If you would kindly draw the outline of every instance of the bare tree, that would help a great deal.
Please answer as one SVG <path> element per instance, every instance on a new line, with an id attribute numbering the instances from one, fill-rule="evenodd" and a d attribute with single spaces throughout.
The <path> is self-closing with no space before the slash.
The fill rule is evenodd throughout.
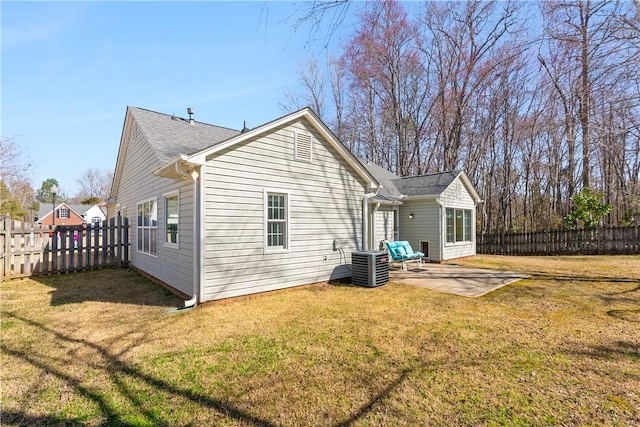
<path id="1" fill-rule="evenodd" d="M 79 199 L 96 198 L 103 200 L 108 196 L 113 178 L 113 173 L 109 171 L 92 168 L 86 170 L 80 178 L 76 180 L 80 188 L 79 194 L 75 197 Z"/>
<path id="2" fill-rule="evenodd" d="M 614 224 L 632 223 L 640 218 L 640 34 L 637 30 L 640 17 L 631 1 L 605 0 L 549 1 L 539 8 L 535 3 L 468 0 L 463 2 L 425 2 L 425 9 L 414 19 L 395 1 L 380 1 L 366 4 L 353 37 L 338 60 L 332 60 L 328 70 L 331 95 L 324 98 L 323 110 L 336 114 L 331 123 L 340 139 L 358 156 L 365 157 L 401 175 L 464 168 L 484 199 L 478 228 L 484 232 L 540 230 L 559 227 L 571 207 L 571 198 L 581 186 L 594 186 L 614 208 L 606 220 Z M 315 86 L 305 82 L 309 105 L 317 98 Z M 523 27 L 542 18 L 543 26 Z M 528 21 L 524 12 L 537 15 Z"/>
<path id="3" fill-rule="evenodd" d="M 316 57 L 310 57 L 304 64 L 299 66 L 298 73 L 298 78 L 304 91 L 302 94 L 296 94 L 289 92 L 285 93 L 286 101 L 280 104 L 282 109 L 289 112 L 298 110 L 305 107 L 309 107 L 324 120 L 324 109 L 326 93 L 326 79 L 321 69 L 318 61 Z"/>
<path id="4" fill-rule="evenodd" d="M 0 179 L 10 186 L 12 182 L 24 181 L 28 181 L 28 175 L 32 167 L 30 162 L 15 139 L 16 138 L 0 138 Z"/>

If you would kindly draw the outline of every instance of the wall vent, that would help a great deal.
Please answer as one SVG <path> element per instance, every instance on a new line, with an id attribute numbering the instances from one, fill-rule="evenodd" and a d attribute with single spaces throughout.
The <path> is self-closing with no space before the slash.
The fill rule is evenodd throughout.
<path id="1" fill-rule="evenodd" d="M 294 137 L 294 156 L 296 160 L 311 162 L 312 160 L 312 138 L 310 134 L 306 133 L 299 132 L 295 132 Z"/>

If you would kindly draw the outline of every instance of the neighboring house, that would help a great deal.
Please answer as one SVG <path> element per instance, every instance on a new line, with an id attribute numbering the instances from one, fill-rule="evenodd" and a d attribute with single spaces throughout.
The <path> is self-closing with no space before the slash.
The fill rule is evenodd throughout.
<path id="1" fill-rule="evenodd" d="M 300 110 L 250 130 L 236 131 L 129 106 L 126 112 L 108 211 L 110 219 L 119 211 L 130 218 L 132 248 L 130 252 L 130 264 L 191 298 L 185 305 L 329 280 L 350 277 L 350 252 L 367 246 L 366 219 L 367 199 L 375 194 L 377 181 L 310 109 Z"/>
<path id="2" fill-rule="evenodd" d="M 377 195 L 370 200 L 370 239 L 383 245 L 383 240 L 408 240 L 413 249 L 424 253 L 430 262 L 437 262 L 476 255 L 475 227 L 476 221 L 476 205 L 482 201 L 465 173 L 461 171 L 453 171 L 401 178 L 374 164 L 361 161 L 382 186 Z"/>
<path id="3" fill-rule="evenodd" d="M 97 205 L 68 204 L 64 202 L 55 206 L 55 225 L 78 225 L 104 221 L 106 217 L 105 211 Z M 47 225 L 53 224 L 53 219 L 51 206 L 46 203 L 41 203 L 39 208 L 38 217 L 36 221 L 38 224 Z"/>

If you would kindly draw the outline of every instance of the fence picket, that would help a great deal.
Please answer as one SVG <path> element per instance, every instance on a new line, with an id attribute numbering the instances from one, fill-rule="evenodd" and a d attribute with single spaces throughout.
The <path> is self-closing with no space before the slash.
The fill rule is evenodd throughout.
<path id="1" fill-rule="evenodd" d="M 7 215 L 0 222 L 0 281 L 12 278 L 83 270 L 112 265 L 122 267 L 128 264 L 129 227 L 127 218 L 118 217 L 115 224 L 113 219 L 110 227 L 105 220 L 102 224 L 88 224 L 76 226 L 53 226 L 34 224 L 21 224 L 14 221 Z"/>
<path id="2" fill-rule="evenodd" d="M 517 255 L 552 255 L 603 254 L 640 254 L 640 227 L 637 225 L 625 227 L 602 227 L 591 230 L 553 230 L 542 232 L 482 234 L 477 237 L 477 253 L 482 254 Z"/>

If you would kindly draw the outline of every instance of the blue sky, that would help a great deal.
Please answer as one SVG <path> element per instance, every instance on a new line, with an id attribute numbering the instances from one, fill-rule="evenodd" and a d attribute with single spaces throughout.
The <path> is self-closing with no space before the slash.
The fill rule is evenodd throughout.
<path id="1" fill-rule="evenodd" d="M 351 33 L 357 5 L 349 8 L 349 17 L 325 50 L 326 37 L 320 33 L 320 42 L 310 43 L 308 28 L 293 32 L 294 15 L 302 10 L 300 3 L 259 1 L 251 2 L 1 2 L 0 6 L 2 34 L 1 138 L 13 138 L 32 163 L 31 182 L 36 190 L 46 178 L 56 178 L 66 196 L 73 196 L 79 188 L 76 182 L 88 168 L 114 170 L 127 105 L 185 117 L 187 107 L 193 107 L 196 120 L 241 130 L 244 120 L 250 128 L 285 114 L 279 104 L 285 101 L 285 91 L 298 91 L 297 70 L 311 55 L 323 60 L 327 54 L 340 54 L 339 44 Z"/>

